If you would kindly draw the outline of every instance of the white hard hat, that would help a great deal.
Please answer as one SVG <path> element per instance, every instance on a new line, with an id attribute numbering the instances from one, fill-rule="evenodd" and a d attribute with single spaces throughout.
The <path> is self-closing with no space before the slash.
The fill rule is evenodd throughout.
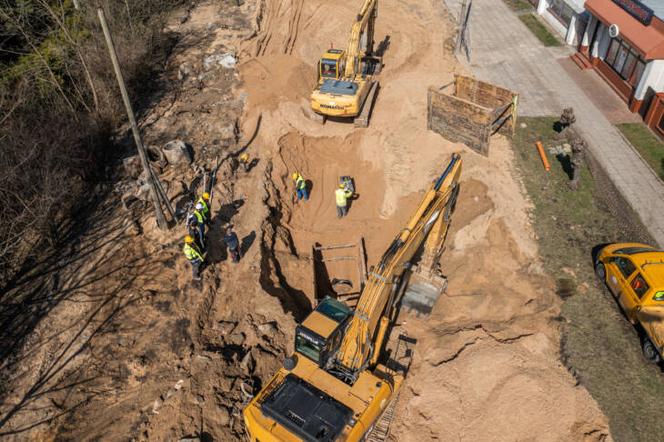
<path id="1" fill-rule="evenodd" d="M 198 210 L 203 210 L 203 205 L 201 203 L 197 203 L 195 207 Z"/>

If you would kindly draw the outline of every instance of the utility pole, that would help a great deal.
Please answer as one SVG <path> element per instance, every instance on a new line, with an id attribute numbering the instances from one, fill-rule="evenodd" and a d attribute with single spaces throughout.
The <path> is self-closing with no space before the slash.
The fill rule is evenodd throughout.
<path id="1" fill-rule="evenodd" d="M 458 54 L 460 52 L 463 38 L 464 28 L 464 19 L 466 14 L 467 4 L 467 0 L 462 0 L 461 8 L 458 21 L 457 30 L 457 38 L 455 48 L 455 54 Z"/>
<path id="2" fill-rule="evenodd" d="M 462 0 L 461 9 L 458 22 L 458 31 L 455 49 L 455 53 L 457 57 L 463 48 L 465 50 L 466 58 L 470 61 L 469 35 L 469 31 L 468 27 L 471 9 L 472 7 L 472 0 Z"/>
<path id="3" fill-rule="evenodd" d="M 174 219 L 174 214 L 157 178 L 151 168 L 146 150 L 143 144 L 124 80 L 120 67 L 112 38 L 105 17 L 103 10 L 99 7 L 98 15 L 103 31 L 116 77 L 118 82 L 128 118 L 131 126 L 134 139 L 142 164 L 143 168 L 146 172 L 150 189 L 150 196 L 154 207 L 157 224 L 160 229 L 167 229 L 168 225 L 163 212 L 160 202 L 160 196 Z"/>

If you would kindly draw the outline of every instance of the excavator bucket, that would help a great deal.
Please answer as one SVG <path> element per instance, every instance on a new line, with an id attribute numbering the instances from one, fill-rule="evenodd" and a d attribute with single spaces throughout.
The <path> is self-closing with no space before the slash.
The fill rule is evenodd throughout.
<path id="1" fill-rule="evenodd" d="M 411 276 L 401 301 L 401 307 L 408 312 L 416 314 L 419 318 L 420 315 L 428 316 L 431 312 L 440 296 L 444 293 L 447 287 L 447 280 L 443 276 L 427 272 L 419 272 L 416 270 Z"/>

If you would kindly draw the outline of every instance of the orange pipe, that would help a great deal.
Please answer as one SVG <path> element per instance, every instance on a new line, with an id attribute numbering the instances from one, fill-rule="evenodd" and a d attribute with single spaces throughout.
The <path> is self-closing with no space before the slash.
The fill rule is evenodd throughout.
<path id="1" fill-rule="evenodd" d="M 539 140 L 538 142 L 537 140 L 536 145 L 544 167 L 546 171 L 550 171 L 550 165 L 547 157 L 542 144 Z"/>

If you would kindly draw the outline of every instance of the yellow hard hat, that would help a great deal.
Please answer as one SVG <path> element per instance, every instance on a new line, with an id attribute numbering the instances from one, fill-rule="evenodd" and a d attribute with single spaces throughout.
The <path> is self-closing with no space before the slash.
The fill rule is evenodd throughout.
<path id="1" fill-rule="evenodd" d="M 211 195 L 207 192 L 205 192 L 202 194 L 202 198 L 206 200 L 209 200 L 210 196 Z"/>
<path id="2" fill-rule="evenodd" d="M 186 235 L 184 239 L 184 241 L 186 244 L 190 244 L 194 242 L 194 238 L 190 235 Z"/>
<path id="3" fill-rule="evenodd" d="M 339 186 L 339 188 L 344 189 L 345 187 L 346 186 L 342 183 L 340 183 Z"/>
<path id="4" fill-rule="evenodd" d="M 297 171 L 292 174 L 292 179 L 295 180 L 298 178 L 299 173 Z"/>
<path id="5" fill-rule="evenodd" d="M 241 161 L 245 162 L 249 159 L 249 155 L 247 153 L 243 153 L 239 158 Z"/>

